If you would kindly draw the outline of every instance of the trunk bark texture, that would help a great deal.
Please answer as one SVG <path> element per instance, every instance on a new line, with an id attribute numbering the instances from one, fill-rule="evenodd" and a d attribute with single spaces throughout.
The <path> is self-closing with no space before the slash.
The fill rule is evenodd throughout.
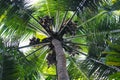
<path id="1" fill-rule="evenodd" d="M 60 41 L 56 39 L 54 39 L 53 38 L 52 43 L 54 47 L 54 49 L 56 53 L 56 59 L 57 63 L 56 68 L 57 66 L 57 72 L 58 80 L 69 80 L 68 71 L 67 73 L 66 65 L 66 61 L 65 54 L 64 54 L 62 46 Z"/>

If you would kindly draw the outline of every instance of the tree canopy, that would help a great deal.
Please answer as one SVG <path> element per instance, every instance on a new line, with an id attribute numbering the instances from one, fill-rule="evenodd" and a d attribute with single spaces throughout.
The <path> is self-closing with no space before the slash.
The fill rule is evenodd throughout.
<path id="1" fill-rule="evenodd" d="M 70 80 L 104 80 L 111 79 L 120 80 L 120 70 L 120 0 L 39 0 L 34 0 L 37 2 L 33 2 L 29 0 L 0 0 L 0 79 L 3 80 L 56 80 L 58 75 L 56 68 L 58 61 L 56 57 L 58 45 L 54 44 L 54 39 L 60 40 L 59 41 L 62 49 L 65 55 L 64 55 L 66 62 L 66 67 Z M 25 49 L 25 51 L 22 50 Z"/>

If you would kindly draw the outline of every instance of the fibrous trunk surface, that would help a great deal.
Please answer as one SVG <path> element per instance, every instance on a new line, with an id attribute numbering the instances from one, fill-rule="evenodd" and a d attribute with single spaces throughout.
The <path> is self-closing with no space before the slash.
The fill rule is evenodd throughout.
<path id="1" fill-rule="evenodd" d="M 69 78 L 66 67 L 66 61 L 65 54 L 64 54 L 62 46 L 60 41 L 56 39 L 54 39 L 53 38 L 52 43 L 54 47 L 54 49 L 56 53 L 56 57 L 57 65 L 56 64 L 57 70 L 58 80 L 69 80 Z"/>

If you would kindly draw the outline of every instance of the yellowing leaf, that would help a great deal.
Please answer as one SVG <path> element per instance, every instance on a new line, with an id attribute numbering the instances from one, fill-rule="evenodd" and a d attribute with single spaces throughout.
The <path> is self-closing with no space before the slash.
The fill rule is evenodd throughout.
<path id="1" fill-rule="evenodd" d="M 0 17 L 0 22 L 6 17 L 7 13 L 7 11 L 5 11 Z"/>
<path id="2" fill-rule="evenodd" d="M 106 62 L 107 65 L 116 66 L 120 66 L 120 62 Z"/>
<path id="3" fill-rule="evenodd" d="M 56 75 L 56 70 L 54 65 L 52 65 L 52 66 L 48 68 L 47 66 L 44 67 L 43 72 L 45 74 Z"/>
<path id="4" fill-rule="evenodd" d="M 116 3 L 118 1 L 116 0 L 112 0 L 112 3 Z"/>
<path id="5" fill-rule="evenodd" d="M 46 35 L 42 33 L 36 32 L 36 35 L 35 36 L 41 40 L 39 41 L 41 41 L 46 38 L 48 37 Z"/>

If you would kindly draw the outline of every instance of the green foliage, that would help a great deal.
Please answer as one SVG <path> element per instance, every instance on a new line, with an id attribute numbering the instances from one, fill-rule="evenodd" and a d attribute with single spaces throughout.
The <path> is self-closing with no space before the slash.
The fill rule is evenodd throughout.
<path id="1" fill-rule="evenodd" d="M 112 8 L 112 10 L 120 10 L 120 0 L 118 0 L 111 6 Z"/>
<path id="2" fill-rule="evenodd" d="M 0 67 L 1 65 L 0 71 L 1 69 L 0 74 L 0 79 L 3 80 L 9 80 L 7 79 L 11 80 L 15 80 L 21 78 L 22 79 L 24 74 L 23 71 L 23 69 L 18 60 L 17 61 L 18 55 L 17 57 L 18 53 L 16 50 L 10 50 L 10 47 L 9 49 L 4 47 L 4 45 L 5 44 L 1 43 L 2 48 L 1 46 L 0 51 Z M 1 39 L 0 41 L 2 41 Z"/>
<path id="3" fill-rule="evenodd" d="M 3 54 L 3 58 L 2 61 L 3 59 L 2 65 L 2 69 L 3 67 L 2 72 L 2 80 L 9 80 L 7 79 L 11 80 L 15 80 L 21 78 L 22 80 L 24 73 L 23 75 L 23 70 L 21 65 L 19 64 L 17 60 L 14 59 L 14 56 L 4 55 Z"/>
<path id="4" fill-rule="evenodd" d="M 109 43 L 109 47 L 111 48 L 111 50 L 117 51 L 115 52 L 120 52 L 120 45 L 119 44 Z"/>
<path id="5" fill-rule="evenodd" d="M 71 80 L 75 80 L 73 79 L 78 80 L 87 80 L 87 78 L 82 72 L 80 68 L 74 60 L 74 58 L 73 60 L 70 56 L 69 58 L 70 62 L 68 66 L 68 72 Z M 74 73 L 74 74 L 73 75 L 73 73 Z"/>
<path id="6" fill-rule="evenodd" d="M 0 4 L 1 8 L 0 9 L 3 9 L 1 10 L 0 19 L 0 33 L 3 38 L 5 38 L 9 39 L 17 36 L 17 38 L 20 38 L 24 36 L 20 36 L 24 34 L 26 35 L 30 35 L 32 31 L 29 29 L 28 30 L 27 24 L 30 18 L 20 7 L 17 7 L 20 6 L 23 8 L 24 7 L 20 4 L 23 4 L 23 0 L 20 1 L 21 2 L 18 1 L 14 2 L 16 1 L 13 1 L 13 2 L 9 0 L 1 0 Z M 18 4 L 18 3 L 19 2 L 19 4 L 19 5 Z M 2 6 L 3 5 L 5 6 Z"/>
<path id="7" fill-rule="evenodd" d="M 115 69 L 108 66 L 107 66 L 101 62 L 92 58 L 89 58 L 89 57 L 82 62 L 83 63 L 78 62 L 78 63 L 80 66 L 81 72 L 82 70 L 84 74 L 91 80 L 96 80 L 101 79 L 106 80 L 110 78 L 107 76 L 111 76 L 110 75 L 115 73 L 116 72 L 118 71 L 116 70 Z"/>
<path id="8" fill-rule="evenodd" d="M 108 41 L 109 49 L 109 51 L 106 51 L 102 53 L 107 55 L 106 58 L 106 64 L 109 65 L 116 66 L 120 66 L 120 58 L 119 60 L 120 56 L 120 53 L 119 48 L 120 50 L 120 45 L 118 44 L 112 43 Z"/>
<path id="9" fill-rule="evenodd" d="M 120 72 L 118 72 L 114 74 L 109 77 L 109 80 L 114 80 L 112 79 L 116 80 L 119 80 L 120 78 Z"/>

